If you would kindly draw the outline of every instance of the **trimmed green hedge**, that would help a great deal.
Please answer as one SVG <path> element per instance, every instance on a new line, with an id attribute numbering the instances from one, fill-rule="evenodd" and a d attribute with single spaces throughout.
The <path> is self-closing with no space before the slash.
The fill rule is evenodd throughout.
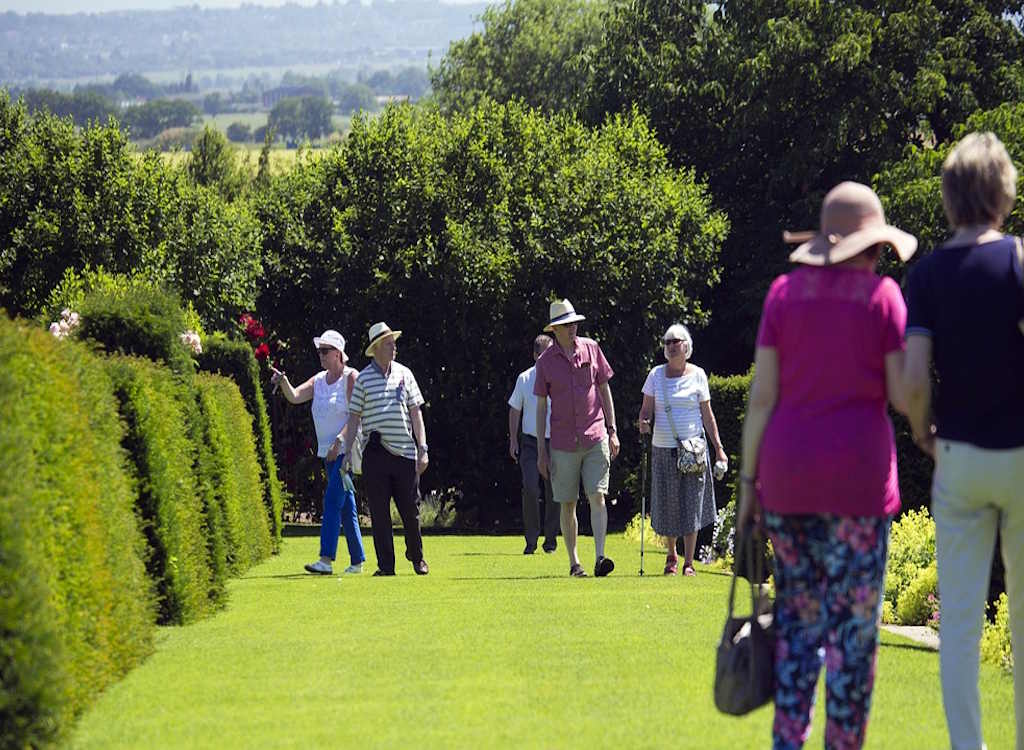
<path id="1" fill-rule="evenodd" d="M 108 367 L 127 427 L 126 445 L 142 480 L 139 487 L 138 505 L 150 550 L 147 568 L 157 587 L 160 623 L 187 623 L 210 612 L 213 600 L 219 599 L 207 551 L 205 517 L 194 470 L 196 446 L 191 442 L 187 403 L 195 400 L 190 390 L 168 370 L 143 358 L 117 356 L 110 358 Z"/>
<path id="2" fill-rule="evenodd" d="M 4 467 L 0 480 L 0 747 L 40 747 L 59 741 L 73 718 L 106 686 L 121 676 L 152 650 L 154 603 L 152 588 L 144 569 L 145 544 L 134 513 L 135 484 L 122 445 L 123 429 L 104 366 L 80 344 L 56 341 L 52 336 L 0 317 L 0 461 Z"/>
<path id="3" fill-rule="evenodd" d="M 220 512 L 217 517 L 223 520 L 226 546 L 226 561 L 231 574 L 240 574 L 272 552 L 272 543 L 267 514 L 264 507 L 260 468 L 253 439 L 246 439 L 252 435 L 252 419 L 234 382 L 219 376 L 205 374 L 198 377 L 196 383 L 204 424 L 205 441 L 201 448 L 205 451 L 202 463 L 210 462 L 211 482 Z"/>
<path id="4" fill-rule="evenodd" d="M 170 293 L 143 283 L 131 285 L 130 290 L 100 289 L 86 295 L 82 301 L 80 337 L 95 340 L 108 352 L 139 356 L 163 362 L 175 373 L 188 378 L 195 373 L 195 363 L 180 337 L 188 326 L 180 301 Z"/>
<path id="5" fill-rule="evenodd" d="M 243 342 L 227 340 L 222 334 L 206 338 L 203 352 L 199 357 L 199 366 L 204 370 L 232 378 L 241 393 L 249 412 L 253 416 L 257 455 L 263 475 L 263 499 L 270 523 L 274 550 L 279 549 L 283 525 L 282 518 L 284 499 L 272 448 L 271 429 L 266 402 L 260 380 L 259 366 L 250 347 Z"/>

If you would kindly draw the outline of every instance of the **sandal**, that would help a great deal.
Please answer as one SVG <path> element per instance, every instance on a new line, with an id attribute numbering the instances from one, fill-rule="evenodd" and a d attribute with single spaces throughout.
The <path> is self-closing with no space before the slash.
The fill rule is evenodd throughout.
<path id="1" fill-rule="evenodd" d="M 696 575 L 695 570 L 691 563 L 684 566 L 683 573 L 684 576 L 690 576 L 692 577 Z"/>
<path id="2" fill-rule="evenodd" d="M 664 571 L 664 575 L 669 576 L 676 575 L 678 571 L 678 558 L 674 556 L 667 556 Z"/>
<path id="3" fill-rule="evenodd" d="M 570 569 L 570 577 L 587 577 L 587 574 L 583 568 L 581 564 L 573 564 Z"/>

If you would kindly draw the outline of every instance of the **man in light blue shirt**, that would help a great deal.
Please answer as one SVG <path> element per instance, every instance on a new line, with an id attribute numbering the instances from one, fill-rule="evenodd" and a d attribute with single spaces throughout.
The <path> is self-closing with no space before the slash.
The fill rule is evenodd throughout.
<path id="1" fill-rule="evenodd" d="M 534 554 L 539 534 L 540 516 L 539 510 L 542 480 L 545 500 L 544 532 L 546 537 L 542 548 L 547 554 L 556 551 L 560 520 L 558 505 L 553 502 L 550 479 L 540 477 L 537 465 L 537 396 L 533 394 L 536 375 L 536 367 L 531 367 L 518 375 L 514 390 L 508 401 L 509 407 L 509 454 L 519 464 L 522 475 L 522 511 L 526 544 L 523 554 Z M 533 341 L 533 354 L 534 362 L 552 343 L 551 337 L 541 334 Z M 546 442 L 550 437 L 550 409 L 549 405 L 545 434 Z M 522 436 L 518 431 L 522 415 Z"/>

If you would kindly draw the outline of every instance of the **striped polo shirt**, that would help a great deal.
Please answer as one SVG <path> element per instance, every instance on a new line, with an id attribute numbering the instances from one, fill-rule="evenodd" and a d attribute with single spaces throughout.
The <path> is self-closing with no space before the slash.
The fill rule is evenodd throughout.
<path id="1" fill-rule="evenodd" d="M 389 375 L 385 375 L 374 360 L 358 374 L 349 405 L 349 413 L 361 415 L 362 431 L 366 436 L 375 431 L 380 433 L 382 445 L 393 454 L 415 460 L 417 453 L 409 412 L 410 408 L 422 405 L 424 401 L 415 378 L 409 369 L 396 361 L 391 362 Z"/>

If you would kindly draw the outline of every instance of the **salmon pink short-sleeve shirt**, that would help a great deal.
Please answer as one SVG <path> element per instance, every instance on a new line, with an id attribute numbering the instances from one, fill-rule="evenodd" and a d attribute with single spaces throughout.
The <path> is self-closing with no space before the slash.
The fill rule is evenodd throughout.
<path id="1" fill-rule="evenodd" d="M 907 310 L 901 291 L 893 280 L 862 269 L 803 266 L 774 280 L 765 300 L 757 344 L 777 350 L 779 367 L 779 397 L 764 433 L 758 460 L 758 477 L 761 500 L 766 509 L 783 514 L 832 514 L 854 516 L 879 516 L 896 514 L 900 507 L 894 434 L 887 410 L 885 356 L 903 349 Z"/>
<path id="2" fill-rule="evenodd" d="M 597 341 L 577 336 L 572 356 L 567 355 L 557 343 L 548 347 L 536 362 L 536 380 L 534 386 L 534 395 L 548 398 L 550 407 L 550 440 L 552 449 L 566 451 L 586 450 L 606 437 L 605 417 L 598 389 L 612 377 L 614 373 Z"/>

